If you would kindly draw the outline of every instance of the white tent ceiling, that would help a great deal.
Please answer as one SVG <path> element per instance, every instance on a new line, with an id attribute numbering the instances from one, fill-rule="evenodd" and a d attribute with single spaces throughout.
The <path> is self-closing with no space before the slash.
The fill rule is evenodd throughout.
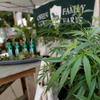
<path id="1" fill-rule="evenodd" d="M 34 10 L 34 5 L 37 6 L 39 6 L 48 2 L 53 1 L 51 0 L 0 0 L 0 11 L 17 11 L 28 12 L 32 12 L 33 8 Z"/>

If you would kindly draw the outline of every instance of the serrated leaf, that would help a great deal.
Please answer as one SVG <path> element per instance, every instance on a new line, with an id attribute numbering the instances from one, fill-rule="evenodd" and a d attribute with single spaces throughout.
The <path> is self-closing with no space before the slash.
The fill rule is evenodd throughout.
<path id="1" fill-rule="evenodd" d="M 97 35 L 96 34 L 100 33 L 100 28 L 95 28 L 93 34 L 93 35 Z"/>
<path id="2" fill-rule="evenodd" d="M 77 73 L 80 67 L 82 59 L 82 56 L 80 56 L 75 62 L 73 66 L 72 65 L 71 74 L 71 84 L 72 84 Z"/>
<path id="3" fill-rule="evenodd" d="M 86 13 L 93 12 L 93 10 L 89 9 L 86 10 L 82 13 Z"/>
<path id="4" fill-rule="evenodd" d="M 93 94 L 96 86 L 96 78 L 94 78 L 91 83 L 90 91 L 89 94 L 88 99 L 91 100 Z"/>
<path id="5" fill-rule="evenodd" d="M 62 62 L 64 60 L 60 57 L 51 57 L 49 58 L 44 58 L 42 59 L 43 61 L 55 63 L 56 62 Z"/>
<path id="6" fill-rule="evenodd" d="M 86 79 L 89 89 L 91 85 L 91 66 L 89 61 L 87 57 L 85 55 L 83 58 L 83 63 L 85 74 Z"/>
<path id="7" fill-rule="evenodd" d="M 91 53 L 86 54 L 89 55 L 91 57 L 100 64 L 100 58 L 97 56 Z"/>
<path id="8" fill-rule="evenodd" d="M 82 95 L 83 96 L 85 92 L 85 90 L 86 90 L 84 86 L 81 86 L 79 90 L 77 95 Z"/>
<path id="9" fill-rule="evenodd" d="M 59 92 L 61 89 L 64 85 L 64 84 L 67 80 L 70 70 L 68 67 L 64 70 L 64 71 L 61 76 L 61 79 L 59 83 Z"/>
<path id="10" fill-rule="evenodd" d="M 86 96 L 74 95 L 78 100 L 88 100 L 88 98 L 84 97 Z"/>
<path id="11" fill-rule="evenodd" d="M 85 34 L 81 31 L 77 30 L 73 30 L 73 31 L 65 33 L 63 34 L 69 34 L 78 35 L 82 35 Z"/>
<path id="12" fill-rule="evenodd" d="M 71 61 L 70 59 L 68 63 L 67 61 L 67 65 L 70 66 L 81 56 L 77 55 L 79 56 L 75 56 L 71 58 Z"/>
<path id="13" fill-rule="evenodd" d="M 98 75 L 98 88 L 100 91 L 100 77 Z"/>
<path id="14" fill-rule="evenodd" d="M 47 89 L 45 90 L 49 90 L 54 84 L 56 80 L 57 83 L 57 79 L 58 80 L 60 75 L 64 70 L 66 66 L 66 64 L 64 65 L 59 67 L 55 73 L 54 71 L 54 73 L 51 77 L 47 84 Z"/>
<path id="15" fill-rule="evenodd" d="M 100 96 L 99 96 L 96 94 L 94 94 L 94 96 L 95 100 L 100 100 Z"/>
<path id="16" fill-rule="evenodd" d="M 81 44 L 75 49 L 74 53 L 75 52 L 78 52 L 83 49 L 89 46 L 90 44 L 86 42 Z"/>
<path id="17" fill-rule="evenodd" d="M 63 55 L 62 59 L 63 58 L 64 58 L 69 55 L 71 51 L 75 48 L 76 48 L 77 42 L 78 41 L 74 41 L 74 43 L 70 43 L 70 44 L 67 49 Z"/>
<path id="18" fill-rule="evenodd" d="M 84 80 L 83 80 L 79 82 L 74 86 L 72 87 L 68 93 L 68 94 L 65 100 L 69 100 L 70 97 L 82 86 L 84 82 Z"/>

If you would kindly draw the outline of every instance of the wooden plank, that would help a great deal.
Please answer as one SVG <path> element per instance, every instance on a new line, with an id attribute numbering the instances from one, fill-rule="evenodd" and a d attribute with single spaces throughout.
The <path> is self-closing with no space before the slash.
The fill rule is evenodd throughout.
<path id="1" fill-rule="evenodd" d="M 1 66 L 0 64 L 0 79 L 3 78 L 13 75 L 17 73 L 23 72 L 24 71 L 29 70 L 33 68 L 36 68 L 40 66 L 40 62 L 41 61 L 27 64 L 13 65 L 9 65 Z"/>
<path id="2" fill-rule="evenodd" d="M 35 68 L 32 69 L 18 73 L 7 77 L 3 78 L 0 79 L 0 85 L 2 85 L 10 82 L 20 78 L 25 77 L 32 76 L 35 72 Z"/>
<path id="3" fill-rule="evenodd" d="M 14 82 L 10 82 L 10 83 L 2 85 L 1 87 L 0 85 L 0 95 L 10 86 L 12 86 L 10 85 Z"/>
<path id="4" fill-rule="evenodd" d="M 94 15 L 93 18 L 93 25 L 96 27 L 100 26 L 100 0 L 95 0 Z"/>
<path id="5" fill-rule="evenodd" d="M 99 1 L 99 13 L 98 11 L 99 15 L 99 27 L 100 25 L 100 0 Z"/>
<path id="6" fill-rule="evenodd" d="M 26 85 L 25 78 L 21 78 L 22 89 L 24 94 L 26 94 Z"/>
<path id="7" fill-rule="evenodd" d="M 25 81 L 25 85 L 24 83 L 23 90 L 24 94 L 28 97 L 28 100 L 34 100 L 35 92 L 35 87 L 33 81 L 34 83 L 34 76 L 32 76 L 36 73 L 36 69 L 40 66 L 40 62 L 41 61 L 29 64 L 16 65 L 6 66 L 0 66 L 0 86 L 1 86 L 10 82 L 14 81 L 18 79 L 22 79 L 23 80 L 24 78 Z M 26 88 L 26 94 L 24 90 L 24 89 Z M 31 80 L 29 80 L 29 77 L 31 77 Z"/>
<path id="8" fill-rule="evenodd" d="M 34 81 L 34 76 L 30 76 L 25 78 L 26 82 L 27 93 L 28 99 L 29 100 L 34 100 L 35 94 L 35 89 L 36 91 L 35 87 L 36 85 Z"/>

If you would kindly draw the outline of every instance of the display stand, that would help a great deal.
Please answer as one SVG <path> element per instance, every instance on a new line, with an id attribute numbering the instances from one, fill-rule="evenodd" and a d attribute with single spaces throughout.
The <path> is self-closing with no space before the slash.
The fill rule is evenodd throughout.
<path id="1" fill-rule="evenodd" d="M 14 81 L 18 79 L 21 79 L 22 84 L 23 92 L 27 97 L 27 100 L 34 100 L 35 92 L 35 91 L 34 76 L 36 72 L 36 68 L 40 66 L 40 61 L 36 61 L 32 63 L 28 63 L 24 64 L 25 63 L 21 64 L 11 65 L 12 64 L 8 65 L 7 64 L 5 65 L 0 65 L 0 86 L 5 85 L 3 84 L 7 84 Z"/>

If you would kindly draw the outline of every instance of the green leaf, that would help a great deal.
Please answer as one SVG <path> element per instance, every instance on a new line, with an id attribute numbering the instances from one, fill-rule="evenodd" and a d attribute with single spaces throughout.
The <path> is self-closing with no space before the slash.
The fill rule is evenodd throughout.
<path id="1" fill-rule="evenodd" d="M 45 90 L 48 90 L 53 86 L 56 81 L 57 83 L 57 81 L 60 77 L 59 78 L 60 75 L 64 70 L 66 66 L 66 64 L 65 64 L 61 66 L 57 69 L 56 73 L 55 71 L 54 73 L 51 77 L 47 84 L 47 89 Z"/>
<path id="2" fill-rule="evenodd" d="M 100 28 L 98 27 L 96 28 L 94 28 L 94 29 L 93 35 L 97 35 L 96 34 L 100 33 Z"/>
<path id="3" fill-rule="evenodd" d="M 91 68 L 90 63 L 87 57 L 85 55 L 83 58 L 83 63 L 85 74 L 86 80 L 89 88 L 90 88 L 91 82 Z"/>
<path id="4" fill-rule="evenodd" d="M 59 85 L 59 90 L 60 90 L 66 81 L 68 76 L 70 72 L 70 71 L 69 67 L 76 61 L 74 60 L 78 60 L 76 59 L 80 57 L 78 56 L 76 57 L 74 57 L 70 60 L 69 61 L 67 64 L 68 67 L 66 68 L 62 74 L 61 79 Z"/>
<path id="5" fill-rule="evenodd" d="M 95 77 L 92 81 L 89 94 L 88 97 L 89 100 L 91 100 L 92 96 L 93 96 L 96 85 L 96 79 Z"/>
<path id="6" fill-rule="evenodd" d="M 97 79 L 98 77 L 98 88 L 100 91 L 100 77 L 98 75 Z"/>
<path id="7" fill-rule="evenodd" d="M 73 42 L 71 43 L 70 44 L 67 49 L 63 55 L 63 58 L 67 58 L 65 57 L 67 56 L 72 53 L 70 53 L 75 47 L 76 49 L 77 44 L 77 40 L 75 40 L 73 44 Z"/>
<path id="8" fill-rule="evenodd" d="M 87 53 L 87 55 L 89 55 L 91 57 L 100 64 L 100 58 L 96 55 L 95 55 L 92 53 Z"/>
<path id="9" fill-rule="evenodd" d="M 65 33 L 63 34 L 68 34 L 77 35 L 81 35 L 85 34 L 81 31 L 77 30 L 73 30 L 73 31 Z"/>
<path id="10" fill-rule="evenodd" d="M 77 95 L 84 95 L 85 91 L 86 90 L 84 86 L 81 86 L 79 90 Z"/>
<path id="11" fill-rule="evenodd" d="M 94 96 L 95 100 L 100 100 L 100 96 L 97 96 L 95 93 Z"/>
<path id="12" fill-rule="evenodd" d="M 67 80 L 70 70 L 68 67 L 64 70 L 64 71 L 61 76 L 61 79 L 59 83 L 59 92 L 61 89 L 64 85 L 64 84 Z"/>
<path id="13" fill-rule="evenodd" d="M 82 100 L 88 100 L 88 98 L 84 97 L 86 96 L 74 95 L 77 99 Z"/>
<path id="14" fill-rule="evenodd" d="M 62 62 L 64 60 L 60 57 L 51 57 L 49 58 L 44 58 L 42 59 L 43 61 L 55 63 L 56 62 Z"/>
<path id="15" fill-rule="evenodd" d="M 77 73 L 79 69 L 81 64 L 82 56 L 80 56 L 75 62 L 73 66 L 72 65 L 71 74 L 71 84 L 72 84 Z"/>
<path id="16" fill-rule="evenodd" d="M 90 9 L 87 9 L 86 11 L 85 9 L 83 13 L 89 13 L 94 11 Z"/>
<path id="17" fill-rule="evenodd" d="M 69 98 L 78 90 L 80 90 L 78 89 L 82 86 L 84 86 L 83 82 L 84 84 L 84 80 L 81 80 L 83 81 L 79 81 L 76 85 L 75 83 L 75 86 L 72 87 L 68 93 L 68 94 L 65 100 L 71 100 Z M 85 90 L 85 89 L 84 88 L 84 90 Z"/>
<path id="18" fill-rule="evenodd" d="M 75 50 L 74 52 L 78 52 L 83 49 L 89 46 L 90 46 L 90 44 L 86 42 L 85 43 L 81 43 Z"/>
<path id="19" fill-rule="evenodd" d="M 67 63 L 68 66 L 71 66 L 80 56 L 81 55 L 76 55 L 78 56 L 71 57 L 71 61 L 69 58 L 69 61 Z"/>

